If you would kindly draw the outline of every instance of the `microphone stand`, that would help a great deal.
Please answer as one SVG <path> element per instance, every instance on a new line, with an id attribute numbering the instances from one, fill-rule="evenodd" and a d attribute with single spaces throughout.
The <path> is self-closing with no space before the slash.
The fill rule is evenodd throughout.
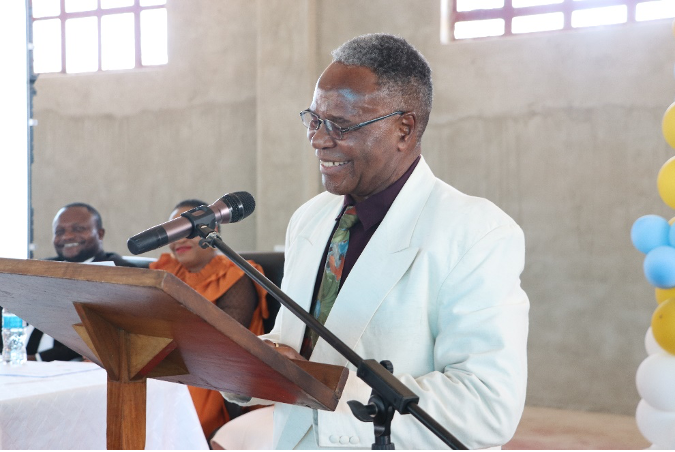
<path id="1" fill-rule="evenodd" d="M 402 415 L 411 414 L 450 448 L 457 450 L 467 450 L 465 446 L 421 408 L 418 405 L 419 397 L 400 381 L 393 376 L 393 367 L 389 361 L 378 362 L 372 359 L 364 360 L 329 330 L 251 265 L 246 260 L 224 243 L 218 233 L 206 224 L 196 224 L 196 233 L 201 237 L 200 244 L 203 248 L 210 246 L 218 249 L 256 282 L 314 331 L 352 364 L 356 367 L 358 376 L 373 389 L 367 406 L 357 401 L 347 401 L 355 417 L 364 422 L 373 422 L 376 442 L 372 444 L 372 449 L 390 450 L 395 448 L 390 439 L 391 433 L 391 421 L 396 410 Z"/>

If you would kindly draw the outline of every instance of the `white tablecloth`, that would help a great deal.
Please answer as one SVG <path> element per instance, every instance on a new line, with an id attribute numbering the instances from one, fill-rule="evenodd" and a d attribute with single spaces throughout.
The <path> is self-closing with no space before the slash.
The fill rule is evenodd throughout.
<path id="1" fill-rule="evenodd" d="M 105 371 L 94 363 L 74 362 L 28 362 L 25 366 L 15 367 L 0 364 L 0 449 L 106 449 L 106 409 L 107 399 Z M 194 406 L 186 386 L 152 379 L 147 380 L 146 449 L 158 450 L 175 449 L 208 449 Z"/>

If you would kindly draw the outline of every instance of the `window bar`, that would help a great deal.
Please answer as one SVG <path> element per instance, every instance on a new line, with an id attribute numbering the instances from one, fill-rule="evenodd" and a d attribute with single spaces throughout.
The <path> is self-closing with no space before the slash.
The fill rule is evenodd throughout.
<path id="1" fill-rule="evenodd" d="M 512 21 L 514 17 L 514 10 L 512 4 L 512 0 L 505 0 L 504 8 L 504 32 L 503 36 L 512 36 Z"/>
<path id="2" fill-rule="evenodd" d="M 573 0 L 564 0 L 562 5 L 562 9 L 564 20 L 564 22 L 562 30 L 572 30 L 571 20 L 572 12 L 574 9 L 574 5 Z"/>
<path id="3" fill-rule="evenodd" d="M 102 71 L 102 17 L 101 0 L 97 0 L 97 7 L 96 14 L 98 27 L 97 25 L 98 48 L 98 66 L 97 71 Z"/>
<path id="4" fill-rule="evenodd" d="M 637 3 L 639 3 L 635 0 L 628 0 L 626 1 L 627 9 L 627 18 L 626 23 L 636 23 L 636 15 Z"/>
<path id="5" fill-rule="evenodd" d="M 449 41 L 455 40 L 455 26 L 456 20 L 453 19 L 457 17 L 458 12 L 457 11 L 457 1 L 455 0 L 448 0 L 452 6 L 448 14 L 452 14 L 451 15 L 449 22 L 450 26 Z"/>
<path id="6" fill-rule="evenodd" d="M 60 6 L 61 4 L 59 16 L 61 29 L 61 65 L 62 63 L 61 72 L 66 74 L 66 42 L 65 23 L 66 19 L 65 12 L 65 0 L 60 0 Z"/>
<path id="7" fill-rule="evenodd" d="M 141 9 L 140 4 L 140 0 L 134 0 L 134 36 L 135 58 L 135 68 L 139 68 L 142 67 L 141 50 L 141 41 L 140 18 Z"/>
<path id="8" fill-rule="evenodd" d="M 458 12 L 454 9 L 452 13 L 455 19 L 453 22 L 458 22 L 472 20 L 503 18 L 507 19 L 515 16 L 516 8 L 512 7 L 512 0 L 505 0 L 505 5 L 508 3 L 509 7 L 505 6 L 500 8 L 468 11 Z M 518 16 L 550 13 L 564 11 L 568 9 L 561 4 L 550 4 L 546 5 L 539 5 L 517 8 Z M 569 4 L 569 11 L 574 9 L 572 0 L 565 0 L 564 5 Z"/>

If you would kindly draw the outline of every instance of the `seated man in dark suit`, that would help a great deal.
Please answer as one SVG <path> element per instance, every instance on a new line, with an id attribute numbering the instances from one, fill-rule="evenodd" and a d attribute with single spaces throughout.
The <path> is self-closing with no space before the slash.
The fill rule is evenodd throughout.
<path id="1" fill-rule="evenodd" d="M 53 245 L 57 255 L 46 260 L 88 263 L 93 262 L 112 262 L 117 266 L 135 266 L 125 260 L 118 254 L 103 251 L 103 238 L 105 234 L 100 213 L 93 207 L 85 203 L 76 202 L 66 205 L 57 212 L 52 224 L 53 238 Z M 28 360 L 49 361 L 66 361 L 79 358 L 79 354 L 59 342 L 54 340 L 53 346 L 46 350 L 38 352 L 41 342 L 46 341 L 51 342 L 52 339 L 45 335 L 40 330 L 34 329 L 30 336 L 27 345 Z"/>

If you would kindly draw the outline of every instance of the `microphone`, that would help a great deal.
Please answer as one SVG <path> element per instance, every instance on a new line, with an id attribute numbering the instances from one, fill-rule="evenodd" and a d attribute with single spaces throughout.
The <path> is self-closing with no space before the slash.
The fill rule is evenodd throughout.
<path id="1" fill-rule="evenodd" d="M 250 215 L 255 210 L 255 200 L 250 193 L 244 191 L 226 194 L 209 206 L 199 206 L 181 214 L 181 216 L 146 230 L 128 239 L 127 245 L 130 252 L 136 255 L 153 250 L 182 238 L 192 238 L 197 236 L 197 228 L 202 225 L 206 225 L 210 228 L 215 230 L 220 223 L 234 223 Z"/>

